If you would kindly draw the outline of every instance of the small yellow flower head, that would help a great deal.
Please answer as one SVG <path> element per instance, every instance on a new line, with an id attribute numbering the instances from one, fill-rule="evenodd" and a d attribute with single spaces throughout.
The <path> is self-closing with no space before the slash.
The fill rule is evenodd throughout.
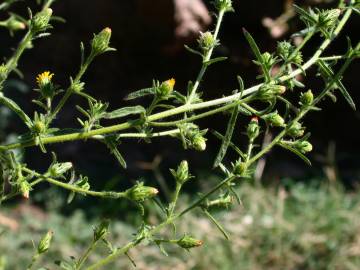
<path id="1" fill-rule="evenodd" d="M 168 97 L 172 92 L 174 88 L 176 80 L 173 78 L 170 79 L 165 81 L 161 83 L 160 88 L 159 86 L 158 91 L 157 93 L 159 97 L 164 98 Z"/>
<path id="2" fill-rule="evenodd" d="M 41 88 L 49 84 L 50 82 L 51 84 L 51 80 L 54 75 L 55 74 L 48 72 L 50 71 L 46 71 L 40 74 L 36 77 L 36 81 L 38 85 L 39 88 Z"/>

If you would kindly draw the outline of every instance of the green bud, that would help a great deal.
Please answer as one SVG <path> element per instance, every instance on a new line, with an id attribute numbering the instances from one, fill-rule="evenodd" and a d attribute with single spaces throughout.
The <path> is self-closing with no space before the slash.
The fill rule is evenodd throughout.
<path id="1" fill-rule="evenodd" d="M 20 30 L 24 30 L 26 27 L 26 25 L 22 22 L 17 19 L 16 16 L 11 16 L 6 22 L 6 27 L 10 30 L 8 31 L 14 32 Z"/>
<path id="2" fill-rule="evenodd" d="M 32 130 L 37 134 L 41 134 L 45 132 L 46 128 L 46 126 L 44 122 L 40 120 L 38 120 L 33 123 L 33 125 Z"/>
<path id="3" fill-rule="evenodd" d="M 231 195 L 227 194 L 226 194 L 217 199 L 210 201 L 207 202 L 206 205 L 207 208 L 213 207 L 228 208 L 233 202 L 233 197 Z"/>
<path id="4" fill-rule="evenodd" d="M 200 32 L 200 37 L 198 40 L 199 47 L 204 51 L 208 51 L 213 48 L 217 46 L 220 43 L 215 38 L 211 32 L 208 31 L 204 33 Z"/>
<path id="5" fill-rule="evenodd" d="M 176 171 L 172 169 L 170 169 L 171 172 L 177 183 L 182 184 L 183 184 L 191 178 L 191 177 L 190 173 L 189 175 L 188 162 L 185 160 L 181 162 Z"/>
<path id="6" fill-rule="evenodd" d="M 103 29 L 99 34 L 95 35 L 94 36 L 91 43 L 92 48 L 92 52 L 94 55 L 98 55 L 104 53 L 110 49 L 109 45 L 112 32 L 110 28 L 106 27 L 108 28 Z"/>
<path id="7" fill-rule="evenodd" d="M 300 152 L 306 154 L 304 153 L 311 152 L 313 148 L 313 147 L 311 143 L 307 141 L 297 141 L 295 145 L 296 147 Z"/>
<path id="8" fill-rule="evenodd" d="M 233 7 L 232 6 L 232 0 L 215 0 L 214 3 L 215 7 L 220 11 L 230 12 L 234 11 Z"/>
<path id="9" fill-rule="evenodd" d="M 242 161 L 238 160 L 233 167 L 233 174 L 239 176 L 243 176 L 243 175 L 247 168 L 247 166 L 245 162 L 240 162 Z"/>
<path id="10" fill-rule="evenodd" d="M 110 221 L 108 220 L 103 220 L 99 225 L 94 228 L 94 241 L 97 241 L 101 239 L 108 233 L 109 229 Z"/>
<path id="11" fill-rule="evenodd" d="M 5 64 L 1 64 L 3 65 L 0 65 L 0 83 L 4 81 L 7 77 L 8 73 L 8 70 Z"/>
<path id="12" fill-rule="evenodd" d="M 196 239 L 190 236 L 184 235 L 181 239 L 177 240 L 177 244 L 181 247 L 185 249 L 188 249 L 201 246 L 203 243 L 203 241 L 201 240 Z"/>
<path id="13" fill-rule="evenodd" d="M 253 117 L 248 125 L 247 130 L 247 134 L 250 140 L 253 140 L 257 138 L 258 137 L 260 128 L 259 127 L 258 119 L 257 117 Z"/>
<path id="14" fill-rule="evenodd" d="M 314 97 L 312 91 L 309 89 L 307 92 L 303 93 L 301 93 L 300 100 L 301 104 L 305 106 L 308 106 L 312 104 Z"/>
<path id="15" fill-rule="evenodd" d="M 273 56 L 273 55 L 267 52 L 263 53 L 262 56 L 263 62 L 264 62 L 266 66 L 270 67 L 274 65 L 276 61 L 276 60 Z"/>
<path id="16" fill-rule="evenodd" d="M 50 247 L 51 241 L 53 236 L 53 232 L 52 231 L 48 231 L 46 235 L 40 240 L 37 250 L 38 254 L 42 254 L 46 252 L 47 252 Z"/>
<path id="17" fill-rule="evenodd" d="M 193 139 L 192 144 L 195 150 L 200 151 L 204 151 L 206 148 L 206 139 L 199 133 L 195 135 Z"/>
<path id="18" fill-rule="evenodd" d="M 289 62 L 293 62 L 297 64 L 301 64 L 303 61 L 301 52 L 299 51 L 289 59 L 291 55 L 292 55 L 295 49 L 290 43 L 286 41 L 281 41 L 283 42 L 278 42 L 277 48 L 277 52 L 280 57 L 285 61 Z"/>
<path id="19" fill-rule="evenodd" d="M 268 114 L 264 116 L 264 119 L 270 123 L 272 125 L 277 127 L 281 127 L 284 126 L 285 122 L 283 118 L 276 112 L 275 112 Z"/>
<path id="20" fill-rule="evenodd" d="M 260 87 L 260 88 L 257 95 L 258 99 L 266 101 L 269 100 L 273 99 L 276 96 L 285 93 L 286 89 L 286 87 L 282 85 L 265 84 Z"/>
<path id="21" fill-rule="evenodd" d="M 287 135 L 288 135 L 295 138 L 300 137 L 304 135 L 304 130 L 306 130 L 302 127 L 301 123 L 297 122 L 296 122 L 292 124 L 287 133 Z"/>
<path id="22" fill-rule="evenodd" d="M 78 81 L 76 82 L 72 82 L 71 85 L 71 90 L 76 93 L 81 93 L 79 92 L 83 91 L 85 84 L 86 83 Z"/>
<path id="23" fill-rule="evenodd" d="M 125 192 L 128 199 L 133 201 L 136 202 L 143 202 L 147 199 L 151 198 L 157 195 L 159 191 L 155 188 L 147 186 L 144 186 L 144 183 L 142 182 L 140 183 L 139 183 L 134 186 L 126 191 Z"/>
<path id="24" fill-rule="evenodd" d="M 167 98 L 173 91 L 175 83 L 175 79 L 173 78 L 170 79 L 165 81 L 161 83 L 157 90 L 157 95 L 161 98 Z"/>
<path id="25" fill-rule="evenodd" d="M 24 179 L 20 179 L 22 180 L 19 180 L 19 188 L 21 193 L 23 197 L 27 199 L 29 198 L 29 194 L 32 188 L 31 187 L 30 183 Z"/>
<path id="26" fill-rule="evenodd" d="M 320 11 L 320 13 L 318 15 L 317 26 L 320 28 L 332 28 L 336 23 L 341 13 L 341 10 L 339 9 L 329 9 L 331 10 L 326 10 Z"/>
<path id="27" fill-rule="evenodd" d="M 31 31 L 34 33 L 42 32 L 49 28 L 49 22 L 53 12 L 51 8 L 47 8 L 39 12 L 31 19 L 30 26 Z"/>
<path id="28" fill-rule="evenodd" d="M 56 163 L 51 166 L 48 171 L 49 176 L 52 177 L 57 178 L 62 176 L 73 167 L 72 163 L 70 162 L 65 162 L 63 163 Z"/>

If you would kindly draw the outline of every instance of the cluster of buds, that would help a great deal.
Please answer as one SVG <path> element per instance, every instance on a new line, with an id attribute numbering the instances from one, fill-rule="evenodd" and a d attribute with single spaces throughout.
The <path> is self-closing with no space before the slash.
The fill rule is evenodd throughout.
<path id="1" fill-rule="evenodd" d="M 110 221 L 106 219 L 107 220 L 103 220 L 99 225 L 94 228 L 94 242 L 95 242 L 105 237 L 109 230 Z"/>
<path id="2" fill-rule="evenodd" d="M 250 141 L 253 141 L 258 137 L 260 129 L 259 126 L 259 122 L 258 117 L 252 117 L 248 125 L 247 130 L 247 135 Z"/>
<path id="3" fill-rule="evenodd" d="M 198 151 L 204 151 L 206 148 L 206 139 L 203 134 L 206 134 L 207 130 L 200 130 L 199 127 L 192 123 L 186 123 L 179 126 L 181 139 L 183 140 L 184 144 L 185 147 L 189 146 L 189 147 L 194 149 Z"/>
<path id="4" fill-rule="evenodd" d="M 303 107 L 310 106 L 313 102 L 314 97 L 312 91 L 309 89 L 307 92 L 301 93 L 300 100 L 300 105 L 305 106 Z"/>
<path id="5" fill-rule="evenodd" d="M 187 235 L 184 235 L 183 237 L 176 241 L 176 242 L 180 247 L 188 250 L 189 249 L 201 246 L 203 243 L 203 241 L 201 240 L 199 240 Z"/>
<path id="6" fill-rule="evenodd" d="M 161 83 L 161 84 L 156 87 L 155 86 L 155 90 L 156 96 L 160 99 L 166 99 L 170 96 L 174 89 L 175 84 L 176 82 L 174 78 L 172 78 L 170 79 L 165 81 Z"/>
<path id="7" fill-rule="evenodd" d="M 126 197 L 128 199 L 135 202 L 140 203 L 144 202 L 144 201 L 153 197 L 157 195 L 159 191 L 155 188 L 147 186 L 146 185 L 145 187 L 143 182 L 139 182 L 131 188 L 125 191 Z"/>
<path id="8" fill-rule="evenodd" d="M 99 55 L 111 50 L 115 50 L 109 47 L 112 32 L 110 28 L 109 29 L 108 27 L 104 29 L 99 33 L 95 35 L 94 36 L 91 42 L 91 46 L 92 50 L 91 52 L 93 56 Z"/>
<path id="9" fill-rule="evenodd" d="M 47 8 L 39 12 L 34 16 L 32 18 L 30 22 L 30 29 L 34 34 L 45 31 L 50 27 L 50 24 L 49 23 L 53 12 L 51 8 Z"/>
<path id="10" fill-rule="evenodd" d="M 286 62 L 292 62 L 299 65 L 303 62 L 303 58 L 301 53 L 302 52 L 298 51 L 293 55 L 295 48 L 290 43 L 286 41 L 281 41 L 283 42 L 278 42 L 277 47 L 277 53 L 280 57 L 280 58 Z M 291 60 L 290 58 L 291 56 Z"/>
<path id="11" fill-rule="evenodd" d="M 53 236 L 53 232 L 52 231 L 48 231 L 43 237 L 40 241 L 37 248 L 37 253 L 40 254 L 46 253 L 49 250 L 51 242 Z"/>
<path id="12" fill-rule="evenodd" d="M 258 99 L 261 100 L 266 101 L 271 100 L 276 96 L 284 94 L 286 90 L 286 87 L 282 85 L 267 84 L 263 84 L 259 89 L 257 96 Z"/>
<path id="13" fill-rule="evenodd" d="M 278 127 L 283 127 L 285 125 L 285 121 L 276 111 L 272 113 L 270 113 L 268 114 L 263 116 L 263 119 L 269 123 L 273 126 Z"/>
<path id="14" fill-rule="evenodd" d="M 202 51 L 206 52 L 210 50 L 219 45 L 219 42 L 214 36 L 211 32 L 208 31 L 204 33 L 200 32 L 200 36 L 198 40 L 199 47 L 200 47 Z"/>
<path id="15" fill-rule="evenodd" d="M 192 178 L 192 177 L 189 172 L 188 163 L 186 160 L 183 160 L 178 167 L 176 171 L 174 169 L 170 169 L 171 173 L 175 179 L 178 184 L 182 185 L 190 179 Z"/>

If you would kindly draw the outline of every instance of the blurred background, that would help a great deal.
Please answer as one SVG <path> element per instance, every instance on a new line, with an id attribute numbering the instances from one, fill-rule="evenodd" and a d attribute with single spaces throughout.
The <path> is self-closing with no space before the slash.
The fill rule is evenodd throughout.
<path id="1" fill-rule="evenodd" d="M 267 156 L 265 169 L 258 181 L 241 185 L 238 192 L 244 201 L 242 207 L 235 207 L 227 213 L 218 212 L 220 219 L 234 236 L 230 242 L 222 241 L 221 236 L 205 218 L 198 217 L 200 224 L 184 220 L 181 225 L 182 229 L 196 232 L 205 238 L 205 248 L 190 254 L 172 250 L 179 259 L 161 257 L 155 248 L 142 247 L 131 254 L 141 269 L 360 269 L 360 199 L 357 190 L 360 178 L 359 112 L 353 111 L 340 96 L 336 104 L 329 99 L 323 102 L 324 111 L 310 114 L 304 121 L 312 135 L 311 140 L 315 150 L 309 155 L 314 164 L 310 168 L 292 154 L 276 149 Z M 29 101 L 35 97 L 35 76 L 47 69 L 56 74 L 53 81 L 66 88 L 70 77 L 76 73 L 80 62 L 79 42 L 87 44 L 93 34 L 108 26 L 113 30 L 112 46 L 118 50 L 97 58 L 85 76 L 86 91 L 105 102 L 110 102 L 111 109 L 135 103 L 124 102 L 124 98 L 130 91 L 151 86 L 153 78 L 162 81 L 176 77 L 176 90 L 185 91 L 188 80 L 194 80 L 200 68 L 200 59 L 184 50 L 184 44 L 194 47 L 200 31 L 214 28 L 211 2 L 199 0 L 148 0 L 116 1 L 61 0 L 53 5 L 55 15 L 63 17 L 67 23 L 54 22 L 51 37 L 35 41 L 33 50 L 25 53 L 19 66 L 24 74 L 23 81 L 14 75 L 5 88 L 6 93 L 21 104 L 30 115 L 34 109 Z M 31 254 L 30 233 L 35 237 L 46 229 L 52 228 L 56 235 L 52 256 L 77 256 L 91 235 L 88 223 L 95 224 L 99 217 L 115 217 L 113 237 L 119 245 L 131 237 L 131 225 L 139 222 L 137 209 L 126 202 L 101 201 L 88 198 L 78 198 L 70 205 L 66 205 L 66 193 L 44 185 L 42 190 L 34 193 L 29 201 L 15 200 L 0 211 L 0 242 L 0 255 L 20 252 L 19 258 L 25 262 Z M 191 170 L 198 179 L 186 187 L 189 201 L 199 191 L 214 185 L 219 179 L 219 171 L 209 170 L 219 147 L 217 139 L 209 135 L 207 151 L 203 153 L 182 150 L 181 143 L 175 139 L 153 140 L 152 145 L 131 140 L 119 146 L 130 168 L 123 170 L 104 146 L 91 141 L 66 143 L 47 147 L 49 151 L 56 150 L 59 161 L 73 161 L 76 170 L 89 176 L 93 189 L 112 189 L 121 190 L 130 186 L 140 179 L 160 188 L 164 201 L 174 186 L 168 168 L 174 168 L 183 159 L 190 160 Z M 215 51 L 216 56 L 227 56 L 228 60 L 212 66 L 206 74 L 201 89 L 206 100 L 229 94 L 237 87 L 236 75 L 242 75 L 247 88 L 256 83 L 257 67 L 252 63 L 253 55 L 242 33 L 243 26 L 254 36 L 263 51 L 274 51 L 278 41 L 289 38 L 291 34 L 304 28 L 301 22 L 295 15 L 291 4 L 324 8 L 336 6 L 337 1 L 325 0 L 294 1 L 290 0 L 263 1 L 259 0 L 246 1 L 234 0 L 235 12 L 226 16 L 220 36 L 221 44 Z M 350 37 L 355 45 L 359 40 L 360 16 L 353 16 L 340 38 L 333 43 L 325 55 L 342 54 L 346 49 L 346 36 Z M 1 141 L 13 139 L 3 134 L 21 134 L 24 130 L 16 118 L 1 108 Z M 32 147 L 24 152 L 24 160 L 32 168 L 43 172 L 49 165 L 49 156 Z M 358 105 L 360 100 L 358 75 L 360 67 L 356 60 L 345 74 L 344 83 Z M 77 127 L 75 105 L 84 101 L 80 98 L 72 97 L 57 122 L 60 127 Z M 11 54 L 10 48 L 15 46 L 23 34 L 10 37 L 6 30 L 0 29 L 1 44 L 0 53 L 3 57 Z M 223 133 L 227 127 L 224 114 L 198 122 L 202 128 L 210 127 Z M 315 37 L 304 50 L 304 58 L 311 56 L 322 40 Z M 31 0 L 15 4 L 15 10 L 25 16 L 28 4 L 36 11 L 36 5 Z M 233 140 L 240 145 L 246 143 L 241 133 L 249 119 L 241 118 L 242 123 Z M 321 90 L 321 79 L 302 81 L 315 90 Z M 132 268 L 125 258 L 112 267 Z M 19 262 L 8 262 L 8 269 L 22 269 Z M 45 262 L 51 270 L 54 266 L 49 262 Z M 158 219 L 155 214 L 148 219 Z"/>

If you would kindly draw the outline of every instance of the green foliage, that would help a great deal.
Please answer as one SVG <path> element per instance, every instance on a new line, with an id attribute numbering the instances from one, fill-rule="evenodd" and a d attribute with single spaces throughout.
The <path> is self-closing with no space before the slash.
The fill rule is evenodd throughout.
<path id="1" fill-rule="evenodd" d="M 222 207 L 232 205 L 232 196 L 240 200 L 233 188 L 239 181 L 252 177 L 256 163 L 274 147 L 279 146 L 294 153 L 310 164 L 307 154 L 314 148 L 309 141 L 310 132 L 304 135 L 305 125 L 303 118 L 310 112 L 319 110 L 318 105 L 329 95 L 334 101 L 338 90 L 354 110 L 356 105 L 341 81 L 347 68 L 360 54 L 360 43 L 353 47 L 349 41 L 347 51 L 341 56 L 321 57 L 325 50 L 340 33 L 352 14 L 358 10 L 358 3 L 353 0 L 349 3 L 341 2 L 338 8 L 327 10 L 295 8 L 307 27 L 297 35 L 305 35 L 302 42 L 296 47 L 289 41 L 279 43 L 277 52 L 261 52 L 254 38 L 244 29 L 244 34 L 255 56 L 254 63 L 261 67 L 262 73 L 257 77 L 262 83 L 244 90 L 244 81 L 238 76 L 239 91 L 235 90 L 229 95 L 206 101 L 206 94 L 198 91 L 208 67 L 227 58 L 212 56 L 220 42 L 218 36 L 224 16 L 233 9 L 231 0 L 215 0 L 214 4 L 217 11 L 215 30 L 199 34 L 199 51 L 186 47 L 191 52 L 201 56 L 201 67 L 194 83 L 189 81 L 187 91 L 175 90 L 175 78 L 162 81 L 154 80 L 151 87 L 135 91 L 127 96 L 127 100 L 148 96 L 153 98 L 149 105 L 128 106 L 108 111 L 109 104 L 89 95 L 83 77 L 95 58 L 114 49 L 110 47 L 112 30 L 107 27 L 93 37 L 88 48 L 81 42 L 80 47 L 81 58 L 79 70 L 74 76 L 69 76 L 69 86 L 57 86 L 53 80 L 54 74 L 49 71 L 40 72 L 36 79 L 40 95 L 33 102 L 39 107 L 33 113 L 34 117 L 30 118 L 20 106 L 4 94 L 3 86 L 12 72 L 19 72 L 17 67 L 22 55 L 32 46 L 35 40 L 48 36 L 54 20 L 53 11 L 50 7 L 54 0 L 38 1 L 41 8 L 34 16 L 29 9 L 29 19 L 22 21 L 20 17 L 12 14 L 0 26 L 6 27 L 9 31 L 22 30 L 21 21 L 25 24 L 26 32 L 12 56 L 0 65 L 0 104 L 18 116 L 27 130 L 14 143 L 0 142 L 0 170 L 1 174 L 0 200 L 2 204 L 19 195 L 28 198 L 39 183 L 46 182 L 69 192 L 68 203 L 72 201 L 75 195 L 96 197 L 115 200 L 128 199 L 139 208 L 142 222 L 129 242 L 118 248 L 113 248 L 112 242 L 105 239 L 107 234 L 107 224 L 97 227 L 95 235 L 82 255 L 69 259 L 57 258 L 57 265 L 62 269 L 78 270 L 86 266 L 88 270 L 104 268 L 125 254 L 133 264 L 128 252 L 144 242 L 155 244 L 165 255 L 164 243 L 190 250 L 201 245 L 203 241 L 192 231 L 177 232 L 178 223 L 183 221 L 185 216 L 197 209 L 219 230 L 226 239 L 232 239 L 231 235 L 210 211 L 213 206 Z M 170 199 L 162 201 L 157 198 L 159 190 L 141 181 L 124 191 L 94 191 L 89 178 L 76 172 L 72 163 L 64 161 L 59 162 L 53 153 L 53 161 L 45 172 L 41 173 L 30 168 L 15 153 L 28 147 L 39 147 L 44 155 L 48 155 L 46 145 L 52 144 L 91 139 L 98 141 L 106 146 L 125 170 L 127 166 L 125 159 L 119 150 L 119 145 L 133 138 L 142 139 L 150 143 L 152 139 L 168 136 L 179 139 L 185 149 L 206 150 L 207 134 L 208 127 L 203 128 L 194 122 L 221 112 L 231 113 L 225 135 L 213 132 L 221 141 L 219 153 L 215 159 L 214 166 L 220 169 L 222 180 L 185 207 L 179 199 L 183 186 L 189 183 L 191 167 L 186 161 L 182 161 L 176 170 L 171 170 L 174 178 L 175 189 Z M 299 93 L 299 105 L 293 105 L 288 99 L 286 89 L 296 90 L 306 86 L 295 78 L 313 66 L 317 66 L 324 81 L 323 89 Z M 74 97 L 86 99 L 88 107 L 75 106 L 82 116 L 74 119 L 81 125 L 76 128 L 61 129 L 54 122 L 69 99 Z M 28 269 L 32 268 L 49 249 L 53 233 L 48 233 L 40 242 L 40 246 L 34 254 Z M 319 32 L 323 42 L 307 60 L 303 57 L 301 51 L 311 38 Z M 162 212 L 161 218 L 152 224 L 145 214 L 146 205 L 155 201 Z M 238 128 L 243 130 L 248 143 L 244 150 L 231 141 L 234 131 Z M 101 241 L 106 246 L 107 253 L 91 262 L 86 261 Z M 260 149 L 257 144 L 268 129 L 276 135 L 270 142 Z M 242 126 L 237 125 L 237 118 L 241 115 L 252 118 Z M 224 159 L 230 150 L 235 150 L 237 156 L 231 160 Z M 9 8 L 14 1 L 7 1 L 0 5 L 0 11 Z M 333 70 L 332 61 L 338 61 L 339 70 Z M 174 229 L 171 234 L 164 229 Z M 59 101 L 53 98 L 60 95 Z M 163 120 L 172 117 L 167 123 Z M 52 229 L 56 238 L 56 230 Z"/>

